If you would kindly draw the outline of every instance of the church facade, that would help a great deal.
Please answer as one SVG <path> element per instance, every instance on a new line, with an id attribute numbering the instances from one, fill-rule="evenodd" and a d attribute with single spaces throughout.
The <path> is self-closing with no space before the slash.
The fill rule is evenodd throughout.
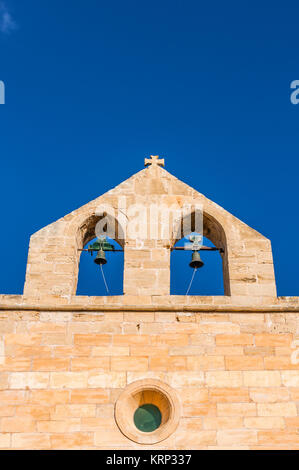
<path id="1" fill-rule="evenodd" d="M 105 194 L 35 233 L 30 240 L 26 278 L 23 296 L 0 295 L 0 449 L 299 449 L 299 297 L 277 297 L 271 246 L 270 241 L 216 204 L 163 169 L 163 162 L 155 156 L 145 162 L 147 167 Z M 194 231 L 197 218 L 203 233 L 220 251 L 223 265 L 224 296 L 170 295 L 170 254 L 186 221 L 188 232 Z M 85 247 L 109 221 L 114 229 L 113 237 L 124 250 L 124 294 L 120 296 L 76 296 L 80 257 Z M 174 208 L 171 223 L 162 215 L 153 220 L 152 208 Z M 137 206 L 145 218 L 137 223 L 133 216 Z M 149 413 L 152 421 L 147 423 L 144 413 Z"/>

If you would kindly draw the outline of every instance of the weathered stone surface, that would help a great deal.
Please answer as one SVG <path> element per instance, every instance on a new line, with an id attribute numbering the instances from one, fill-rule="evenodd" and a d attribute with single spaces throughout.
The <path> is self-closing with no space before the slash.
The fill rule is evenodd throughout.
<path id="1" fill-rule="evenodd" d="M 152 165 L 102 196 L 42 229 L 31 237 L 28 259 L 24 296 L 0 296 L 0 449 L 122 449 L 153 448 L 130 440 L 119 429 L 115 420 L 115 404 L 126 387 L 138 381 L 156 380 L 175 391 L 178 400 L 179 426 L 164 440 L 155 444 L 155 449 L 232 449 L 299 448 L 298 434 L 299 420 L 299 297 L 277 298 L 270 241 L 203 196 L 162 169 Z M 170 250 L 177 238 L 178 223 L 168 237 L 164 237 L 167 228 L 164 220 L 154 226 L 146 225 L 147 237 L 141 242 L 132 236 L 133 223 L 129 207 L 138 202 L 146 213 L 152 203 L 169 207 L 173 204 L 201 204 L 204 212 L 204 233 L 216 246 L 224 249 L 223 260 L 225 296 L 196 296 L 170 295 Z M 109 203 L 112 208 L 117 207 L 119 197 L 125 197 L 127 205 L 118 221 L 119 226 L 128 220 L 128 234 L 126 240 L 119 240 L 124 248 L 124 295 L 98 297 L 76 296 L 80 250 L 94 235 L 97 208 Z M 154 239 L 149 236 L 151 230 L 158 230 L 158 236 Z"/>

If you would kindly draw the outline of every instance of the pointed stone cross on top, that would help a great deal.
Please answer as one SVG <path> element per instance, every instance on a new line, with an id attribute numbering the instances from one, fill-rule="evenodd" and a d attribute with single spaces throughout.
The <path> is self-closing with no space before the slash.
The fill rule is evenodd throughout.
<path id="1" fill-rule="evenodd" d="M 159 157 L 158 155 L 156 156 L 151 155 L 149 159 L 147 158 L 145 158 L 144 165 L 146 166 L 150 165 L 157 166 L 163 166 L 163 168 L 165 163 L 164 159 L 159 159 Z"/>

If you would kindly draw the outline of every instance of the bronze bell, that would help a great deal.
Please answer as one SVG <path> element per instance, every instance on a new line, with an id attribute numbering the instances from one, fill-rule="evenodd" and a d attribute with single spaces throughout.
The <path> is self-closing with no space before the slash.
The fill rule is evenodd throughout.
<path id="1" fill-rule="evenodd" d="M 192 268 L 201 268 L 204 264 L 200 257 L 200 255 L 198 251 L 194 251 L 192 254 L 192 258 L 190 264 L 188 265 Z"/>
<path id="2" fill-rule="evenodd" d="M 104 250 L 100 249 L 97 254 L 96 258 L 95 258 L 94 262 L 99 265 L 103 265 L 107 263 L 107 262 Z"/>

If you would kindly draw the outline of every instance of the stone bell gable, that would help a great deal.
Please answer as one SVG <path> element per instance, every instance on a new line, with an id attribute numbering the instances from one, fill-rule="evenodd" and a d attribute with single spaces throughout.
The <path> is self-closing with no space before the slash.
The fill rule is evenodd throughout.
<path id="1" fill-rule="evenodd" d="M 103 195 L 35 233 L 30 240 L 24 295 L 0 295 L 0 449 L 112 449 L 188 450 L 193 449 L 299 449 L 299 297 L 277 297 L 270 241 L 210 200 L 163 169 L 164 161 L 154 156 L 145 160 L 146 168 Z M 182 228 L 196 231 L 198 219 L 202 222 L 203 234 L 211 240 L 222 256 L 225 296 L 170 295 L 170 263 L 171 249 L 182 234 Z M 78 296 L 76 292 L 80 257 L 84 246 L 95 237 L 100 225 L 116 232 L 112 236 L 124 249 L 124 296 Z M 165 219 L 170 207 L 171 225 Z M 136 222 L 135 214 L 138 210 L 143 217 Z M 152 216 L 159 208 L 158 219 Z"/>
<path id="2" fill-rule="evenodd" d="M 150 216 L 146 221 L 147 236 L 141 241 L 131 235 L 135 222 L 131 208 L 137 205 L 147 212 L 154 203 L 158 207 L 189 207 L 189 214 L 199 206 L 203 209 L 203 234 L 213 242 L 215 246 L 222 249 L 223 271 L 225 297 L 249 299 L 254 303 L 260 302 L 263 297 L 276 297 L 276 290 L 271 245 L 270 241 L 197 191 L 179 180 L 160 166 L 160 160 L 146 160 L 147 167 L 103 195 L 38 231 L 31 237 L 28 258 L 24 296 L 29 299 L 40 299 L 53 296 L 70 303 L 76 294 L 81 249 L 95 236 L 95 226 L 105 214 L 114 219 L 116 228 L 115 238 L 124 249 L 124 295 L 147 295 L 168 296 L 170 292 L 170 260 L 171 248 L 177 240 L 182 220 L 178 220 L 166 237 L 163 231 L 163 221 L 159 221 L 157 236 L 153 240 L 151 236 Z"/>

